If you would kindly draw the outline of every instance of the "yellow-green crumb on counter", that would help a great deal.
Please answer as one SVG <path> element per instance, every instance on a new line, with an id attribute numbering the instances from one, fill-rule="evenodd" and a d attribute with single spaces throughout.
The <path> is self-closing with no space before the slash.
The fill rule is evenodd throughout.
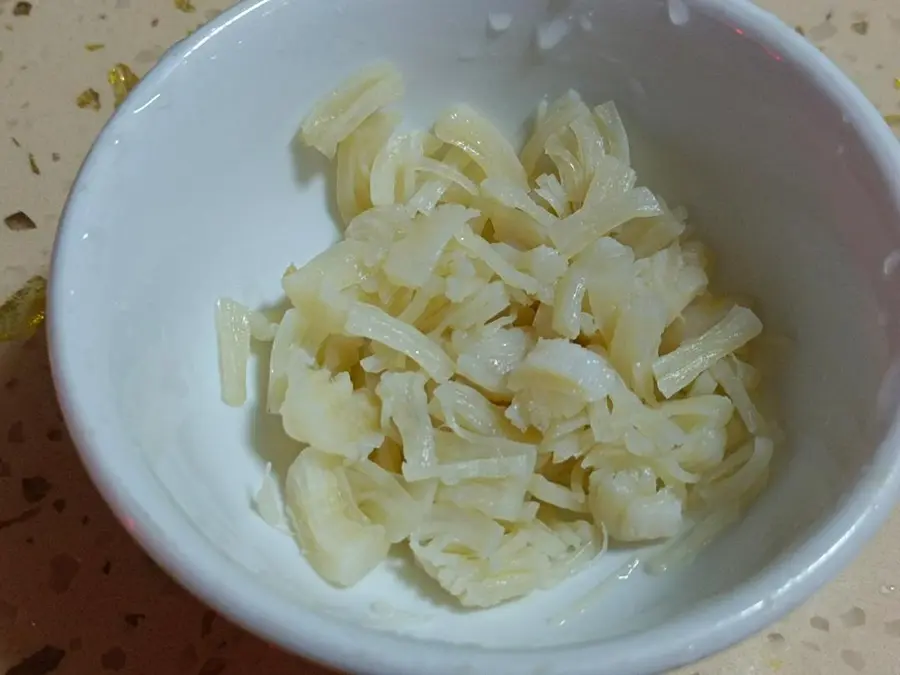
<path id="1" fill-rule="evenodd" d="M 6 300 L 0 308 L 0 341 L 11 341 L 28 339 L 33 335 L 43 322 L 45 313 L 46 301 L 46 278 L 39 276 L 35 276 L 28 280 L 25 285 Z"/>
<path id="2" fill-rule="evenodd" d="M 76 103 L 78 107 L 83 109 L 88 108 L 95 110 L 100 110 L 101 105 L 100 102 L 100 96 L 98 92 L 92 88 L 88 88 L 76 97 Z"/>
<path id="3" fill-rule="evenodd" d="M 127 64 L 119 63 L 114 66 L 108 73 L 107 79 L 113 90 L 115 107 L 117 107 L 122 104 L 133 88 L 139 83 L 140 79 Z"/>

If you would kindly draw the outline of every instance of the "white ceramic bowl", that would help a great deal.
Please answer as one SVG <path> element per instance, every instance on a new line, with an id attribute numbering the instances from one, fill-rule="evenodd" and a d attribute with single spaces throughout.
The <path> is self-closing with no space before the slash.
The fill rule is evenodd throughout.
<path id="1" fill-rule="evenodd" d="M 824 56 L 777 20 L 743 0 L 548 2 L 544 0 L 246 0 L 170 50 L 113 118 L 96 143 L 70 196 L 54 255 L 49 333 L 57 388 L 74 438 L 96 483 L 129 530 L 165 568 L 210 605 L 274 643 L 347 670 L 381 675 L 540 674 L 630 675 L 656 672 L 702 657 L 758 630 L 803 600 L 847 563 L 888 514 L 898 487 L 897 386 L 886 374 L 896 353 L 900 292 L 889 253 L 900 246 L 900 148 L 875 110 Z M 293 542 L 262 524 L 248 506 L 268 459 L 282 466 L 287 456 L 277 420 L 220 403 L 213 322 L 213 301 L 224 294 L 254 306 L 279 300 L 281 271 L 291 262 L 302 263 L 335 239 L 326 180 L 314 155 L 294 155 L 291 140 L 312 103 L 345 76 L 372 60 L 393 60 L 407 76 L 406 119 L 421 126 L 452 102 L 469 101 L 515 135 L 542 96 L 577 87 L 589 102 L 617 101 L 633 134 L 639 175 L 673 203 L 683 203 L 718 255 L 722 283 L 758 296 L 766 323 L 797 344 L 775 374 L 788 436 L 770 488 L 742 523 L 713 544 L 691 567 L 655 578 L 638 573 L 612 587 L 589 611 L 562 624 L 551 620 L 632 554 L 620 550 L 556 589 L 488 611 L 467 614 L 433 598 L 412 567 L 400 559 L 349 591 L 334 590 L 311 573 Z M 550 51 L 535 48 L 535 28 L 556 20 L 546 35 L 563 39 Z M 502 33 L 488 31 L 488 12 L 510 13 L 513 25 Z"/>

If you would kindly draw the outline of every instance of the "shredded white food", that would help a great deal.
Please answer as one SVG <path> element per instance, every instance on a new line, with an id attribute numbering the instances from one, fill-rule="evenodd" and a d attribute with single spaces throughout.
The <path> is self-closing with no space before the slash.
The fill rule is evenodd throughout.
<path id="1" fill-rule="evenodd" d="M 240 406 L 245 403 L 247 395 L 247 366 L 250 354 L 251 330 L 250 312 L 247 308 L 232 300 L 223 298 L 216 303 L 215 324 L 218 342 L 219 368 L 222 398 L 225 403 L 231 406 Z"/>
<path id="2" fill-rule="evenodd" d="M 346 237 L 299 269 L 291 267 L 281 281 L 291 306 L 279 321 L 225 299 L 215 311 L 223 398 L 231 406 L 244 404 L 251 339 L 271 343 L 264 409 L 281 417 L 285 433 L 301 447 L 286 476 L 267 475 L 252 504 L 267 524 L 292 532 L 313 569 L 339 587 L 353 585 L 386 559 L 391 545 L 406 544 L 422 569 L 465 606 L 489 607 L 560 582 L 606 550 L 608 540 L 631 545 L 670 539 L 674 544 L 651 568 L 688 559 L 749 506 L 767 482 L 777 424 L 762 417 L 756 398 L 761 384 L 750 343 L 764 328 L 753 310 L 709 290 L 709 251 L 687 235 L 686 214 L 636 182 L 625 125 L 612 102 L 589 108 L 575 91 L 540 106 L 535 127 L 520 154 L 487 118 L 465 105 L 442 114 L 430 132 L 395 133 L 400 115 L 384 108 L 403 93 L 400 73 L 381 63 L 351 78 L 317 105 L 301 127 L 300 140 L 335 159 L 337 201 Z"/>

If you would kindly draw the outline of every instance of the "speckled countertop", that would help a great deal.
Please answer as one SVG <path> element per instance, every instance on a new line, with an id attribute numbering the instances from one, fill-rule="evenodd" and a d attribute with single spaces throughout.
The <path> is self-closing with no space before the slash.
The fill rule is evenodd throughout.
<path id="1" fill-rule="evenodd" d="M 0 345 L 0 672 L 11 675 L 119 673 L 130 674 L 309 673 L 323 675 L 324 670 L 284 654 L 226 622 L 186 594 L 143 554 L 112 518 L 80 466 L 56 409 L 43 337 L 39 334 L 28 342 Z M 117 62 L 127 63 L 140 75 L 147 71 L 168 46 L 230 3 L 225 0 L 159 0 L 0 0 L 0 219 L 0 297 L 5 297 L 32 276 L 46 273 L 57 220 L 79 164 L 113 106 L 106 73 Z M 900 674 L 900 514 L 844 575 L 787 619 L 730 651 L 680 671 L 678 675 L 747 674 Z M 886 115 L 900 111 L 900 0 L 761 0 L 839 63 Z M 99 110 L 94 104 L 91 88 L 99 95 Z M 82 108 L 75 101 L 85 91 Z"/>

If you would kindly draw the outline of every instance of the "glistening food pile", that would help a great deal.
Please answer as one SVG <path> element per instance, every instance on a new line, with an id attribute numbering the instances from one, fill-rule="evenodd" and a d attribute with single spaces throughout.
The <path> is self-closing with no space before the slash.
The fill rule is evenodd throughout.
<path id="1" fill-rule="evenodd" d="M 337 201 L 345 226 L 344 239 L 303 266 L 286 270 L 281 282 L 292 307 L 276 323 L 229 300 L 219 301 L 217 316 L 223 397 L 231 406 L 244 403 L 250 338 L 273 341 L 265 404 L 299 445 L 283 486 L 269 476 L 256 502 L 268 523 L 289 529 L 317 573 L 342 587 L 356 583 L 386 558 L 392 544 L 407 544 L 419 565 L 464 605 L 485 607 L 555 584 L 604 552 L 609 541 L 645 542 L 685 535 L 679 555 L 685 557 L 738 516 L 766 484 L 774 444 L 751 396 L 760 379 L 747 346 L 763 328 L 753 311 L 708 290 L 708 251 L 687 233 L 684 210 L 671 210 L 646 187 L 637 187 L 626 132 L 612 103 L 590 109 L 573 91 L 538 109 L 534 132 L 519 154 L 488 120 L 464 104 L 445 112 L 430 132 L 396 133 L 399 116 L 384 108 L 402 96 L 402 77 L 389 65 L 375 65 L 355 76 L 318 104 L 301 127 L 302 140 L 336 162 Z"/>

